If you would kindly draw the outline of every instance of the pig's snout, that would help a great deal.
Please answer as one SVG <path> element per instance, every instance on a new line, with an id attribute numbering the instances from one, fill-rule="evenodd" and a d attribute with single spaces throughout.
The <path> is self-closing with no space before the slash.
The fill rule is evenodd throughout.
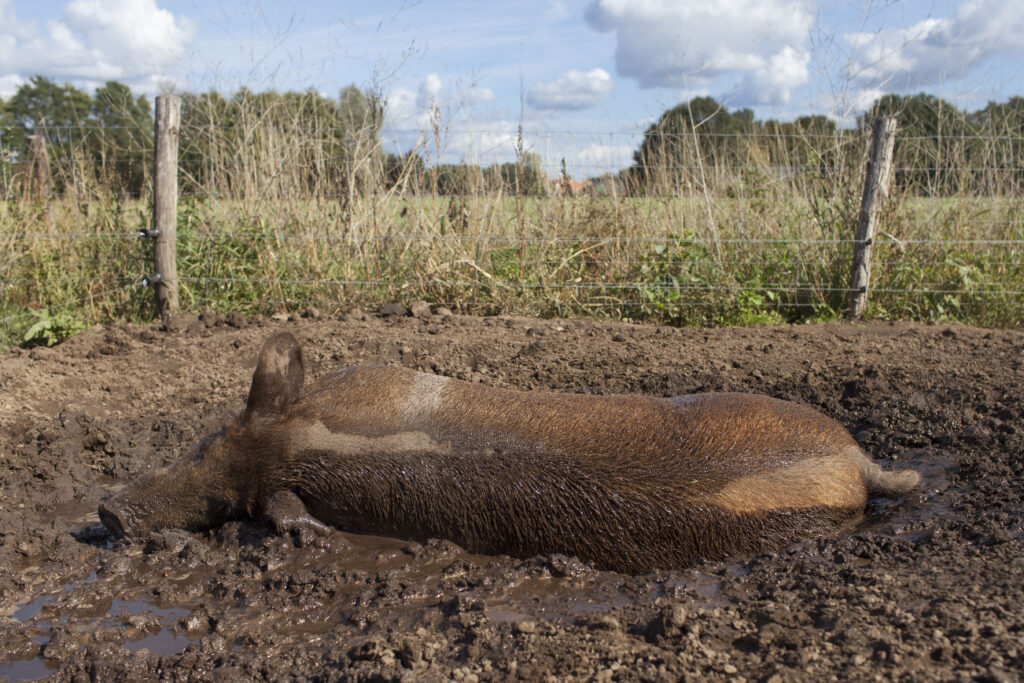
<path id="1" fill-rule="evenodd" d="M 100 504 L 98 510 L 98 515 L 101 522 L 115 538 L 123 538 L 132 535 L 133 523 L 133 517 L 130 511 L 122 504 L 118 501 L 112 499 Z"/>

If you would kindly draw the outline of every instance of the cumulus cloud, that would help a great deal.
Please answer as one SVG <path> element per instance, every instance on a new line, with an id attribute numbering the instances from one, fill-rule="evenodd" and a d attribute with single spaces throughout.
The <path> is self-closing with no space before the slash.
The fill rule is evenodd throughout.
<path id="1" fill-rule="evenodd" d="M 636 145 L 641 137 L 639 132 L 620 133 L 612 140 L 603 140 L 597 135 L 583 132 L 571 135 L 546 130 L 544 126 L 510 117 L 504 109 L 475 106 L 495 101 L 495 92 L 474 81 L 468 85 L 442 78 L 436 74 L 428 74 L 419 82 L 391 88 L 385 97 L 385 124 L 381 133 L 388 152 L 403 154 L 416 149 L 429 164 L 469 163 L 485 166 L 516 161 L 521 145 L 526 152 L 539 154 L 544 171 L 552 177 L 558 176 L 562 157 L 574 176 L 586 176 L 620 169 L 629 165 Z M 611 76 L 597 74 L 597 80 L 611 82 Z M 439 140 L 433 138 L 436 123 Z"/>
<path id="2" fill-rule="evenodd" d="M 872 33 L 850 33 L 844 37 L 851 50 L 851 76 L 861 83 L 873 86 L 919 87 L 938 83 L 947 78 L 962 76 L 973 67 L 993 56 L 1024 52 L 1020 36 L 1024 33 L 1024 3 L 1001 0 L 967 0 L 959 5 L 953 16 L 925 19 L 905 29 L 885 29 Z"/>
<path id="3" fill-rule="evenodd" d="M 394 87 L 386 94 L 385 123 L 382 132 L 385 147 L 389 152 L 402 154 L 415 149 L 430 164 L 445 164 L 466 163 L 488 166 L 516 160 L 520 121 L 509 120 L 504 113 L 474 109 L 474 105 L 491 103 L 495 100 L 495 92 L 476 83 L 468 85 L 445 81 L 435 74 L 429 74 L 414 88 Z M 536 140 L 536 135 L 525 134 L 527 151 L 533 151 Z M 439 139 L 434 139 L 435 123 Z"/>
<path id="4" fill-rule="evenodd" d="M 440 124 L 444 141 L 440 152 L 431 145 L 427 151 L 441 157 L 433 160 L 443 163 L 453 163 L 493 156 L 498 149 L 502 155 L 506 147 L 512 150 L 517 130 L 515 125 L 503 120 L 497 122 L 489 121 L 482 126 L 474 121 L 472 114 L 475 105 L 493 102 L 496 98 L 494 91 L 475 83 L 464 87 L 457 82 L 448 85 L 436 73 L 430 73 L 415 88 L 393 87 L 385 96 L 385 125 L 382 131 L 388 151 L 404 152 L 423 144 L 425 136 L 429 137 L 436 123 Z"/>
<path id="5" fill-rule="evenodd" d="M 703 88 L 713 86 L 716 91 L 729 92 L 736 104 L 776 104 L 789 102 L 794 90 L 808 82 L 810 53 L 807 47 L 814 18 L 803 0 L 720 0 L 712 3 L 680 2 L 676 0 L 593 0 L 586 10 L 585 17 L 590 26 L 599 32 L 613 32 L 616 37 L 616 68 L 618 75 L 634 78 L 641 87 Z"/>
<path id="6" fill-rule="evenodd" d="M 8 98 L 14 94 L 19 86 L 26 82 L 23 78 L 16 74 L 9 74 L 7 75 L 0 76 L 0 98 Z"/>
<path id="7" fill-rule="evenodd" d="M 116 79 L 144 91 L 153 92 L 179 68 L 195 36 L 197 28 L 195 22 L 158 7 L 155 0 L 74 0 L 66 5 L 61 19 L 46 22 L 44 30 L 39 30 L 34 24 L 18 20 L 8 3 L 0 3 L 0 78 L 6 82 L 40 73 L 59 80 L 69 80 L 80 86 L 96 85 L 106 80 Z"/>
<path id="8" fill-rule="evenodd" d="M 387 121 L 393 124 L 410 121 L 415 119 L 419 111 L 417 104 L 417 93 L 405 88 L 394 88 L 385 95 L 385 116 Z"/>
<path id="9" fill-rule="evenodd" d="M 430 73 L 418 85 L 416 91 L 401 87 L 396 87 L 390 90 L 386 97 L 386 114 L 388 121 L 392 124 L 429 127 L 433 109 L 452 113 L 464 108 L 496 101 L 495 91 L 477 84 L 462 87 L 457 83 L 446 89 L 444 82 L 436 73 Z"/>
<path id="10" fill-rule="evenodd" d="M 518 134 L 518 123 L 503 119 L 476 123 L 466 120 L 458 122 L 447 130 L 441 161 L 445 163 L 459 163 L 463 162 L 485 166 L 514 161 L 516 157 L 516 149 Z M 527 141 L 527 148 L 532 150 L 532 145 Z"/>
<path id="11" fill-rule="evenodd" d="M 574 166 L 578 166 L 583 175 L 592 176 L 617 171 L 629 166 L 633 160 L 633 154 L 636 147 L 632 145 L 616 144 L 592 143 L 582 148 L 576 157 Z"/>
<path id="12" fill-rule="evenodd" d="M 474 86 L 465 90 L 461 98 L 465 103 L 470 105 L 488 103 L 492 102 L 496 100 L 496 94 L 491 89 L 478 86 Z"/>
<path id="13" fill-rule="evenodd" d="M 422 109 L 428 109 L 436 106 L 440 96 L 443 84 L 439 76 L 435 73 L 431 73 L 426 78 L 419 86 L 417 96 L 417 105 Z"/>
<path id="14" fill-rule="evenodd" d="M 554 81 L 546 83 L 537 83 L 527 94 L 526 100 L 529 105 L 538 109 L 578 110 L 595 107 L 601 104 L 614 87 L 614 82 L 608 72 L 600 68 L 596 68 L 589 71 L 571 70 L 564 73 Z"/>

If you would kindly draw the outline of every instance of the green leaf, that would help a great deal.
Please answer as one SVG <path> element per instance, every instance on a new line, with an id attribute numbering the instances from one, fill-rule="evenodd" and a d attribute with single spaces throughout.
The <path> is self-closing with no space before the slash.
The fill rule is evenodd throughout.
<path id="1" fill-rule="evenodd" d="M 41 338 L 45 336 L 44 331 L 49 331 L 52 325 L 52 320 L 48 318 L 45 318 L 40 320 L 30 327 L 24 336 L 23 341 L 28 342 Z"/>

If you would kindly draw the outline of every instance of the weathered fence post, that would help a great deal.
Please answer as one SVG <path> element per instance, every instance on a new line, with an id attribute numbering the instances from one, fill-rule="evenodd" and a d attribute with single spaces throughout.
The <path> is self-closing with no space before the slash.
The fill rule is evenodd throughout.
<path id="1" fill-rule="evenodd" d="M 48 153 L 45 138 L 42 134 L 35 134 L 27 137 L 32 169 L 29 180 L 28 194 L 29 198 L 47 199 L 51 196 L 52 182 Z"/>
<path id="2" fill-rule="evenodd" d="M 179 305 L 176 260 L 176 231 L 178 188 L 178 152 L 181 99 L 176 96 L 165 95 L 156 97 L 154 141 L 154 201 L 153 230 L 150 234 L 154 239 L 154 258 L 155 274 L 150 280 L 154 287 L 158 313 L 164 318 L 177 311 Z"/>
<path id="3" fill-rule="evenodd" d="M 866 307 L 870 275 L 873 240 L 881 204 L 887 196 L 891 174 L 897 119 L 893 117 L 881 117 L 874 120 L 870 153 L 867 167 L 861 207 L 854 246 L 849 292 L 849 319 L 861 318 Z"/>

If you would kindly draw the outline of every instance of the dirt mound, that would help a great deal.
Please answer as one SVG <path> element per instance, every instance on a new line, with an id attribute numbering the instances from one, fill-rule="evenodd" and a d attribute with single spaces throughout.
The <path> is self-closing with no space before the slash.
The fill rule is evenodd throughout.
<path id="1" fill-rule="evenodd" d="M 567 678 L 675 680 L 682 676 L 768 680 L 859 676 L 1012 680 L 1024 666 L 1024 503 L 1020 484 L 1024 467 L 1024 333 L 909 324 L 838 325 L 712 330 L 635 326 L 594 321 L 351 314 L 343 320 L 246 321 L 207 314 L 169 331 L 130 326 L 95 330 L 54 348 L 10 351 L 0 362 L 0 678 L 115 679 L 160 677 L 497 680 Z M 96 503 L 132 477 L 174 460 L 201 437 L 227 423 L 242 406 L 257 352 L 265 337 L 286 328 L 302 340 L 314 376 L 359 363 L 395 364 L 498 386 L 598 393 L 682 394 L 706 391 L 749 391 L 808 404 L 840 420 L 870 453 L 890 467 L 913 467 L 924 475 L 923 488 L 907 500 L 873 500 L 863 522 L 841 537 L 811 539 L 777 553 L 634 577 L 596 570 L 571 557 L 516 558 L 475 556 L 442 539 L 422 544 L 338 532 L 300 549 L 256 522 L 231 523 L 203 535 L 165 530 L 138 544 L 115 543 L 95 518 Z"/>

